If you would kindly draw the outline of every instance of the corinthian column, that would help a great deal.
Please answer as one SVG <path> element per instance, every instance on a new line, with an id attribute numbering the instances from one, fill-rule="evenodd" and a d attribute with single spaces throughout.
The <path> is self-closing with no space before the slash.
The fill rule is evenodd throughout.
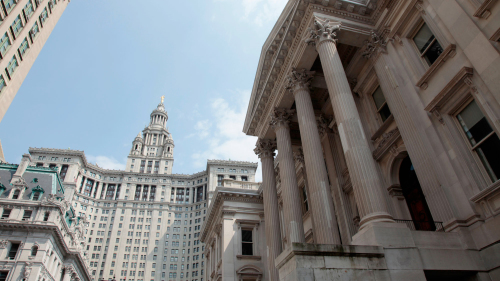
<path id="1" fill-rule="evenodd" d="M 340 23 L 334 23 L 315 18 L 314 28 L 310 30 L 311 36 L 306 43 L 315 45 L 320 57 L 337 125 L 349 172 L 361 218 L 360 224 L 361 228 L 368 223 L 384 221 L 393 222 L 392 216 L 388 212 L 384 198 L 382 186 L 368 142 L 364 132 L 356 105 L 336 47 L 336 33 L 340 28 Z"/>
<path id="2" fill-rule="evenodd" d="M 339 240 L 334 238 L 333 234 L 336 229 L 335 225 L 334 213 L 327 173 L 325 165 L 321 143 L 309 90 L 309 81 L 312 77 L 310 73 L 305 70 L 297 71 L 294 69 L 288 79 L 288 83 L 287 88 L 294 94 L 304 155 L 305 164 L 308 178 L 312 214 L 314 218 L 314 232 L 315 242 L 319 244 L 340 244 Z"/>
<path id="3" fill-rule="evenodd" d="M 271 115 L 271 125 L 274 129 L 276 133 L 281 183 L 286 234 L 288 236 L 287 243 L 305 243 L 305 239 L 301 206 L 301 200 L 296 175 L 295 162 L 293 158 L 293 154 L 290 133 L 289 123 L 291 118 L 295 111 L 282 108 L 276 108 Z"/>
<path id="4" fill-rule="evenodd" d="M 265 226 L 269 275 L 271 281 L 279 281 L 279 274 L 275 264 L 275 260 L 278 255 L 281 254 L 282 250 L 278 204 L 278 200 L 276 186 L 274 168 L 274 151 L 276 148 L 276 144 L 274 141 L 270 140 L 259 139 L 254 150 L 261 160 L 262 164 L 263 186 L 263 195 L 265 219 Z"/>

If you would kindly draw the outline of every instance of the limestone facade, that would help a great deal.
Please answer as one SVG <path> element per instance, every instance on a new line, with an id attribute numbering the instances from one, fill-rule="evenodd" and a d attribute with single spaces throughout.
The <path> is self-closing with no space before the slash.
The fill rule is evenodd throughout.
<path id="1" fill-rule="evenodd" d="M 90 280 L 90 269 L 88 265 L 88 257 L 84 251 L 86 243 L 84 236 L 87 222 L 84 218 L 77 217 L 71 203 L 68 190 L 64 187 L 57 172 L 52 169 L 29 166 L 31 158 L 29 154 L 25 154 L 19 165 L 5 164 L 0 164 L 0 280 L 49 281 L 61 281 Z"/>
<path id="2" fill-rule="evenodd" d="M 108 170 L 88 162 L 83 151 L 66 149 L 30 148 L 26 160 L 21 164 L 29 170 L 49 171 L 58 176 L 58 182 L 64 189 L 64 195 L 77 220 L 86 220 L 86 228 L 81 234 L 81 248 L 85 261 L 86 276 L 81 276 L 81 280 L 107 280 L 148 281 L 185 280 L 202 281 L 206 268 L 204 255 L 205 245 L 200 239 L 202 225 L 206 218 L 208 206 L 217 187 L 225 186 L 235 190 L 250 191 L 257 189 L 261 184 L 255 182 L 255 175 L 258 164 L 250 162 L 221 160 L 208 160 L 206 170 L 190 175 L 172 173 L 174 161 L 174 143 L 172 135 L 166 128 L 168 116 L 162 101 L 153 111 L 150 116 L 150 123 L 132 142 L 132 147 L 128 156 L 125 170 Z M 19 202 L 8 198 L 10 192 L 4 193 L 0 196 L 0 204 L 14 204 L 25 205 L 33 202 Z M 32 233 L 31 243 L 42 243 L 43 233 Z M 17 234 L 11 231 L 0 233 L 7 240 L 13 240 L 11 236 Z M 9 275 L 7 280 L 18 280 L 16 275 Z M 16 216 L 20 218 L 21 214 L 16 210 Z M 55 278 L 51 280 L 70 281 Z M 0 254 L 0 263 L 4 260 Z M 65 226 L 60 226 L 63 232 Z M 0 175 L 1 181 L 5 177 Z"/>
<path id="3" fill-rule="evenodd" d="M 290 0 L 264 44 L 243 130 L 246 134 L 259 137 L 256 150 L 262 162 L 263 174 L 262 193 L 264 206 L 270 280 L 449 280 L 499 280 L 500 202 L 500 139 L 500 44 L 500 5 L 495 1 L 461 0 L 439 1 L 416 0 L 398 1 L 385 0 L 367 1 Z M 268 217 L 281 223 L 267 224 Z"/>
<path id="4" fill-rule="evenodd" d="M 0 69 L 2 70 L 0 74 L 0 121 L 2 120 L 28 73 L 51 33 L 67 6 L 70 0 L 3 0 L 0 6 Z"/>

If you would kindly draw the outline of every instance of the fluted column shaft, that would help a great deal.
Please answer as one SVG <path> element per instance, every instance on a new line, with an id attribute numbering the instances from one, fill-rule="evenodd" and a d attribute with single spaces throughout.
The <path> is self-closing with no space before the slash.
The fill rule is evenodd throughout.
<path id="1" fill-rule="evenodd" d="M 290 85 L 287 87 L 294 93 L 298 118 L 305 163 L 308 179 L 312 214 L 314 218 L 314 231 L 315 242 L 319 244 L 339 244 L 340 241 L 335 239 L 333 233 L 335 231 L 334 222 L 334 211 L 329 183 L 323 155 L 321 143 L 307 81 L 308 79 L 303 75 L 293 70 L 290 80 Z"/>
<path id="2" fill-rule="evenodd" d="M 275 141 L 259 139 L 255 150 L 262 162 L 263 190 L 263 198 L 265 218 L 265 227 L 267 250 L 267 255 L 269 275 L 269 280 L 274 281 L 279 281 L 279 273 L 275 265 L 275 260 L 282 251 L 282 246 L 279 215 L 277 191 L 276 186 L 276 180 L 274 170 L 274 159 Z"/>
<path id="3" fill-rule="evenodd" d="M 281 183 L 281 189 L 283 201 L 284 216 L 287 239 L 287 244 L 296 243 L 305 243 L 305 237 L 302 216 L 301 200 L 297 181 L 295 165 L 292 148 L 289 124 L 289 119 L 294 112 L 276 108 L 273 114 L 271 122 L 276 133 Z"/>
<path id="4" fill-rule="evenodd" d="M 360 227 L 364 226 L 368 223 L 380 221 L 388 221 L 393 222 L 392 217 L 388 212 L 383 193 L 382 186 L 368 142 L 363 130 L 360 117 L 342 64 L 336 46 L 335 40 L 328 36 L 326 37 L 321 37 L 315 45 L 319 54 L 328 89 L 346 160 L 357 203 L 361 217 Z"/>

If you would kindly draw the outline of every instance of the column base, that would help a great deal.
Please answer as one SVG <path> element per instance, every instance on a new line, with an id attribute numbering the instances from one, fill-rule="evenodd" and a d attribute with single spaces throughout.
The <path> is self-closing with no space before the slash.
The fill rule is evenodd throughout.
<path id="1" fill-rule="evenodd" d="M 405 224 L 397 224 L 393 222 L 374 222 L 367 224 L 352 237 L 352 245 L 359 245 L 382 246 L 386 248 L 398 248 L 415 247 L 411 231 Z"/>
<path id="2" fill-rule="evenodd" d="M 390 223 L 394 223 L 394 221 L 391 215 L 385 212 L 377 212 L 363 217 L 360 221 L 360 230 L 364 228 L 368 225 L 372 223 L 378 223 L 383 222 Z"/>

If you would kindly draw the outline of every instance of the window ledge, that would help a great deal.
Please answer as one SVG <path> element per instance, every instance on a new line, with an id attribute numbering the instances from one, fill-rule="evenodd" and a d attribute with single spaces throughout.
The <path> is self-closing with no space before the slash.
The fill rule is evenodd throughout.
<path id="1" fill-rule="evenodd" d="M 381 136 L 392 123 L 392 122 L 394 119 L 393 115 L 391 114 L 384 122 L 376 132 L 372 135 L 371 140 L 374 141 Z"/>
<path id="2" fill-rule="evenodd" d="M 236 255 L 237 259 L 246 259 L 257 260 L 261 260 L 261 256 L 255 256 L 251 255 L 253 256 L 247 255 L 237 255 L 237 257 Z"/>
<path id="3" fill-rule="evenodd" d="M 479 7 L 476 11 L 473 16 L 476 17 L 486 19 L 491 15 L 491 11 L 488 9 L 490 8 L 498 1 L 496 0 L 485 0 Z"/>
<path id="4" fill-rule="evenodd" d="M 450 44 L 437 59 L 424 74 L 421 79 L 417 82 L 416 86 L 417 86 L 424 90 L 428 87 L 428 82 L 431 78 L 432 76 L 447 59 L 450 58 L 454 57 L 456 53 L 456 45 L 454 44 Z"/>

